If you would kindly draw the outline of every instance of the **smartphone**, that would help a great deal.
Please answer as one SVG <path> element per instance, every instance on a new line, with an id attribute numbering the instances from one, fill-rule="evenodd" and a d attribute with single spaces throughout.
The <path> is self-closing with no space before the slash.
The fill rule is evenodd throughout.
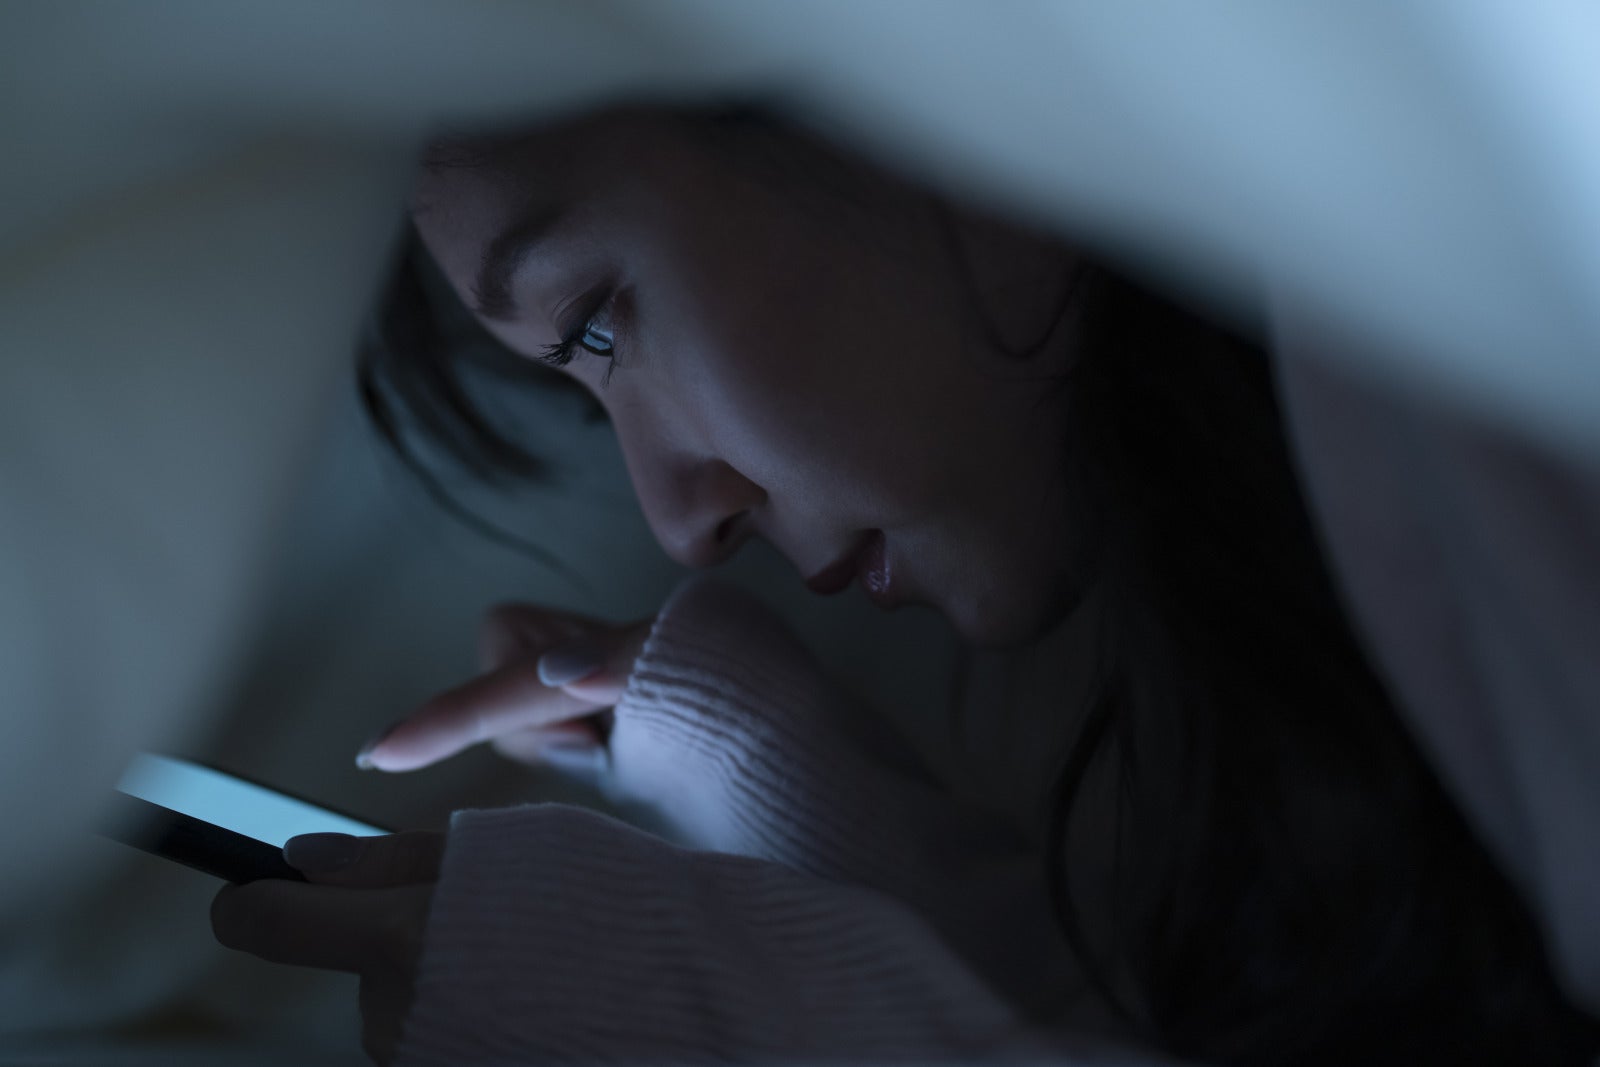
<path id="1" fill-rule="evenodd" d="M 99 829 L 102 835 L 236 884 L 269 877 L 304 881 L 303 876 L 283 859 L 281 849 L 289 837 L 312 832 L 336 832 L 362 836 L 379 835 L 391 832 L 243 778 L 195 762 L 143 752 L 135 757 L 118 782 L 109 810 Z"/>

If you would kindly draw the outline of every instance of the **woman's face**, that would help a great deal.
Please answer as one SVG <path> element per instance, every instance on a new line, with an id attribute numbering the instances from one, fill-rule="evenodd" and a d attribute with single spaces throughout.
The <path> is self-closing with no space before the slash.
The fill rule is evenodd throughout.
<path id="1" fill-rule="evenodd" d="M 491 155 L 472 165 L 430 165 L 421 174 L 412 201 L 419 233 L 465 303 L 512 350 L 536 359 L 570 338 L 575 356 L 561 371 L 590 389 L 610 415 L 643 512 L 666 553 L 689 567 L 714 566 L 756 535 L 790 558 L 803 580 L 849 571 L 879 537 L 890 581 L 880 603 L 934 606 L 971 642 L 996 646 L 1029 639 L 1060 617 L 1066 600 L 1060 407 L 1044 395 L 1066 363 L 1063 343 L 1024 361 L 985 342 L 984 321 L 1012 340 L 1037 336 L 1065 285 L 1067 257 L 1059 246 L 963 212 L 943 231 L 928 195 L 805 141 L 773 153 L 774 134 L 714 134 L 679 117 L 634 111 L 587 118 L 491 145 Z M 823 592 L 840 582 L 812 581 Z"/>

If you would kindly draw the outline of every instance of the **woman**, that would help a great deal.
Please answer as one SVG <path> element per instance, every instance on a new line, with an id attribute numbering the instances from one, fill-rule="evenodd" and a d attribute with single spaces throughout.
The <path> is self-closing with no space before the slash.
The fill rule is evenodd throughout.
<path id="1" fill-rule="evenodd" d="M 946 202 L 777 121 L 748 112 L 690 113 L 619 109 L 523 135 L 443 141 L 428 156 L 412 202 L 416 231 L 454 290 L 509 352 L 556 367 L 596 397 L 615 427 L 642 509 L 666 552 L 689 567 L 713 566 L 759 535 L 784 552 L 816 593 L 838 592 L 854 575 L 882 605 L 935 607 L 975 646 L 1026 647 L 1080 614 L 1092 622 L 1094 694 L 1015 744 L 1039 746 L 1065 722 L 1072 733 L 1042 822 L 1020 827 L 961 805 L 873 733 L 762 608 L 728 589 L 690 582 L 651 620 L 619 628 L 522 605 L 491 617 L 489 674 L 428 704 L 361 754 L 368 766 L 409 770 L 481 740 L 526 759 L 557 743 L 606 744 L 620 792 L 653 804 L 688 853 L 563 808 L 459 815 L 448 838 L 297 842 L 289 857 L 322 885 L 225 889 L 215 911 L 219 938 L 276 959 L 360 971 L 369 1050 L 386 1060 L 404 1032 L 407 1058 L 876 1056 L 989 1054 L 1054 1031 L 1102 1027 L 1101 1005 L 1121 1013 L 1116 1029 L 1179 1056 L 1224 1063 L 1587 1062 L 1600 1048 L 1594 1024 L 1567 1005 L 1551 979 L 1535 925 L 1416 751 L 1344 619 L 1299 496 L 1264 359 L 1245 341 L 1122 280 L 1066 243 Z M 388 436 L 405 448 L 397 406 L 480 472 L 539 473 L 508 433 L 478 413 L 458 373 L 429 350 L 417 292 L 403 277 L 389 297 L 385 344 L 367 356 L 367 396 Z"/>

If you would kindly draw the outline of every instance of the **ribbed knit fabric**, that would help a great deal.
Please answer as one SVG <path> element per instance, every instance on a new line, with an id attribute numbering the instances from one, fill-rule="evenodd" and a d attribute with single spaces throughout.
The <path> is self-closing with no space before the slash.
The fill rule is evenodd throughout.
<path id="1" fill-rule="evenodd" d="M 849 702 L 775 616 L 756 599 L 718 582 L 693 577 L 664 605 L 617 709 L 607 786 L 616 796 L 655 807 L 676 843 L 579 809 L 553 805 L 457 813 L 433 906 L 401 1063 L 651 1062 L 957 1058 L 1016 1045 L 1026 1017 L 1074 983 L 1044 892 L 1040 860 L 998 821 L 960 806 L 859 727 Z"/>
<path id="2" fill-rule="evenodd" d="M 766 861 L 683 849 L 603 816 L 569 806 L 547 806 L 460 813 L 452 824 L 450 853 L 433 907 L 422 966 L 399 1060 L 402 1064 L 759 1062 L 826 1059 L 920 1059 L 978 1053 L 1003 1044 L 1019 1025 L 1012 1011 L 970 974 L 911 912 L 878 893 L 825 882 Z"/>
<path id="3" fill-rule="evenodd" d="M 614 797 L 651 805 L 681 844 L 775 861 L 832 880 L 879 889 L 915 907 L 992 984 L 1026 1012 L 1053 1012 L 1077 986 L 1046 891 L 1042 856 L 1004 820 L 957 802 L 906 757 L 910 748 L 881 732 L 883 720 L 853 703 L 772 611 L 748 593 L 714 580 L 693 577 L 679 586 L 662 611 L 619 704 L 610 744 L 613 771 L 606 782 Z"/>

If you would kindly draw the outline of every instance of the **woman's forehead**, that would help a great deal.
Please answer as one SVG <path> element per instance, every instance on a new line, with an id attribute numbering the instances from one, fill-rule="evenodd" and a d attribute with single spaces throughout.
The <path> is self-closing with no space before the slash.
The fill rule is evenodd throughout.
<path id="1" fill-rule="evenodd" d="M 452 230 L 497 231 L 523 217 L 542 215 L 576 206 L 624 178 L 634 178 L 650 170 L 651 145 L 658 146 L 664 142 L 647 134 L 661 123 L 647 114 L 614 112 L 566 120 L 505 134 L 442 137 L 430 143 L 422 153 L 408 203 L 412 216 Z"/>
<path id="2" fill-rule="evenodd" d="M 414 177 L 407 208 L 427 242 L 441 262 L 480 257 L 496 236 L 528 217 L 550 215 L 570 199 L 553 166 L 541 165 L 534 153 L 502 150 L 489 154 L 475 149 L 469 154 L 436 155 L 432 145 Z"/>
<path id="3" fill-rule="evenodd" d="M 444 134 L 431 140 L 420 155 L 422 170 L 443 175 L 461 172 L 560 184 L 594 155 L 611 156 L 624 152 L 637 152 L 640 145 L 658 140 L 656 136 L 679 125 L 671 113 L 663 109 L 619 108 L 551 120 L 496 132 Z"/>

